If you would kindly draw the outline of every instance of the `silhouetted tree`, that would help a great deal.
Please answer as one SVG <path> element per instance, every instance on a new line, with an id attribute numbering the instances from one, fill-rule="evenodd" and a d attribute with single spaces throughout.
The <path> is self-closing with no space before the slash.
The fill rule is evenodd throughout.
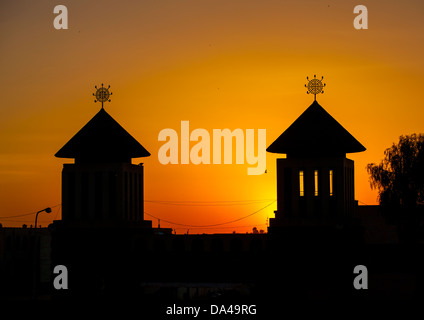
<path id="1" fill-rule="evenodd" d="M 424 198 L 424 134 L 411 134 L 413 135 L 400 136 L 398 143 L 393 145 L 384 152 L 385 157 L 380 164 L 371 163 L 367 165 L 367 171 L 370 176 L 371 189 L 377 189 L 379 194 L 379 201 L 384 213 L 389 220 L 396 223 L 400 226 L 401 232 L 411 232 L 414 227 L 418 224 L 417 205 L 423 202 Z"/>

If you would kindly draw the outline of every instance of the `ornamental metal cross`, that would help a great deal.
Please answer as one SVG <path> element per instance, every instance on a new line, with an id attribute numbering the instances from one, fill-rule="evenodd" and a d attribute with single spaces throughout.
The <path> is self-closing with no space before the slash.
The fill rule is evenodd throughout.
<path id="1" fill-rule="evenodd" d="M 95 86 L 96 92 L 92 94 L 97 98 L 93 101 L 95 102 L 100 101 L 102 109 L 103 109 L 103 103 L 107 101 L 109 102 L 112 100 L 110 99 L 109 99 L 112 94 L 112 92 L 109 92 L 110 84 L 107 88 L 103 86 L 103 83 L 102 83 L 100 88 L 97 88 L 97 86 Z"/>
<path id="2" fill-rule="evenodd" d="M 308 90 L 307 89 L 307 94 L 312 93 L 310 94 L 314 94 L 314 99 L 316 102 L 316 95 L 320 93 L 324 93 L 323 88 L 327 85 L 324 83 L 322 83 L 322 81 L 324 77 L 322 76 L 321 80 L 316 78 L 316 75 L 314 75 L 314 78 L 310 80 L 309 79 L 307 76 L 308 84 L 305 84 L 305 86 Z"/>

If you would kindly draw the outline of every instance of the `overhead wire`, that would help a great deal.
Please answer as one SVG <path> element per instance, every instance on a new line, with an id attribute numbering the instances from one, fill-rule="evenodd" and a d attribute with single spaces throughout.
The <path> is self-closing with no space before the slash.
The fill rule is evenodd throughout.
<path id="1" fill-rule="evenodd" d="M 145 211 L 143 212 L 147 215 L 154 218 L 164 222 L 166 222 L 173 225 L 195 228 L 206 228 L 220 226 L 228 224 L 242 220 L 254 215 L 258 213 L 271 205 L 277 201 L 273 200 L 272 202 L 248 215 L 232 220 L 220 223 L 213 224 L 201 225 L 186 224 L 175 222 L 155 216 Z"/>
<path id="2" fill-rule="evenodd" d="M 244 228 L 259 227 L 263 226 L 267 226 L 267 224 L 256 224 L 252 225 L 248 225 L 232 226 L 222 226 L 218 228 L 220 229 L 227 229 Z M 215 229 L 215 227 L 191 227 L 191 229 Z M 187 228 L 179 227 L 177 227 L 172 229 L 176 230 L 185 229 Z"/>
<path id="3" fill-rule="evenodd" d="M 143 202 L 150 203 L 158 204 L 162 205 L 181 206 L 231 206 L 244 205 L 248 205 L 267 202 L 276 200 L 274 199 L 262 199 L 258 200 L 248 200 L 226 201 L 179 201 L 157 200 L 146 200 Z"/>
<path id="4" fill-rule="evenodd" d="M 220 223 L 204 225 L 200 225 L 186 224 L 176 222 L 161 218 L 144 211 L 145 214 L 151 217 L 173 225 L 186 227 L 197 228 L 210 228 L 214 227 L 221 226 L 242 220 L 254 215 L 258 213 L 271 205 L 277 201 L 274 199 L 258 199 L 256 200 L 237 200 L 215 201 L 179 201 L 157 200 L 145 200 L 145 202 L 166 205 L 196 206 L 225 206 L 246 205 L 257 204 L 271 201 L 270 203 L 248 215 L 232 220 Z M 38 212 L 36 211 L 30 213 L 13 215 L 2 217 L 0 217 L 1 220 L 5 220 L 11 222 L 29 222 L 32 220 L 16 220 L 12 218 L 15 218 L 27 216 L 34 215 Z M 50 207 L 50 208 L 54 208 L 59 207 L 56 211 L 54 219 L 56 218 L 61 210 L 61 203 Z M 234 228 L 232 226 L 227 228 Z M 247 225 L 242 227 L 248 227 Z"/>
<path id="5" fill-rule="evenodd" d="M 4 217 L 0 217 L 0 219 L 5 219 L 19 217 L 33 215 L 37 213 L 37 211 L 34 211 L 34 212 L 23 214 L 13 215 Z M 61 206 L 61 204 L 58 204 L 54 206 L 49 207 L 51 208 L 55 208 L 59 206 Z"/>

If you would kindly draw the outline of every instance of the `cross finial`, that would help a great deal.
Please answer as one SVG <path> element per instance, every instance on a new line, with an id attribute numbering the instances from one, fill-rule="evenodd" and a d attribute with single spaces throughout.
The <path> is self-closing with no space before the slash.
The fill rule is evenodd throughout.
<path id="1" fill-rule="evenodd" d="M 102 83 L 100 88 L 97 88 L 97 86 L 95 86 L 96 92 L 92 94 L 97 98 L 93 101 L 95 102 L 100 101 L 101 103 L 101 107 L 103 110 L 103 103 L 107 101 L 109 102 L 112 100 L 110 99 L 109 99 L 112 94 L 112 92 L 109 92 L 110 84 L 107 88 L 103 86 L 103 83 Z"/>
<path id="2" fill-rule="evenodd" d="M 305 86 L 308 90 L 307 89 L 307 94 L 312 93 L 310 94 L 314 94 L 314 99 L 316 102 L 316 95 L 320 93 L 324 93 L 323 88 L 327 85 L 324 83 L 322 83 L 322 81 L 324 77 L 322 75 L 321 79 L 317 79 L 315 74 L 314 77 L 314 78 L 310 80 L 309 81 L 309 77 L 307 77 L 308 83 L 309 84 L 305 84 Z"/>

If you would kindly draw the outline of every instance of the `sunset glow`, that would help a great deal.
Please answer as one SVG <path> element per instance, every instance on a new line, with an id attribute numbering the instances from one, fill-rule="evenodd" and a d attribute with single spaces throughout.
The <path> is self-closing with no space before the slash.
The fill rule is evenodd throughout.
<path id="1" fill-rule="evenodd" d="M 362 204 L 377 204 L 377 193 L 370 188 L 366 167 L 368 163 L 381 161 L 385 150 L 402 135 L 423 132 L 424 109 L 421 104 L 421 79 L 424 73 L 424 21 L 424 3 L 417 1 L 374 1 L 366 3 L 369 13 L 369 30 L 356 30 L 353 26 L 355 1 L 182 1 L 101 1 L 62 1 L 69 11 L 69 30 L 57 30 L 53 28 L 54 4 L 50 1 L 1 1 L 0 8 L 0 86 L 2 94 L 0 125 L 0 222 L 4 226 L 33 225 L 34 215 L 26 215 L 50 206 L 53 212 L 40 214 L 38 221 L 43 226 L 61 218 L 61 164 L 74 161 L 55 158 L 54 154 L 99 111 L 100 103 L 94 103 L 94 85 L 111 84 L 112 101 L 105 104 L 106 111 L 151 153 L 150 157 L 133 159 L 133 164 L 144 162 L 145 218 L 153 221 L 153 226 L 170 227 L 178 233 L 252 232 L 253 226 L 266 231 L 268 218 L 273 218 L 276 207 L 276 159 L 284 155 L 266 154 L 266 174 L 248 175 L 249 163 L 237 164 L 233 147 L 233 164 L 160 164 L 157 153 L 164 142 L 157 139 L 160 131 L 169 127 L 180 133 L 181 121 L 189 121 L 191 130 L 202 127 L 212 136 L 213 129 L 254 129 L 256 142 L 258 129 L 266 129 L 267 147 L 313 102 L 313 96 L 306 94 L 306 76 L 325 76 L 325 93 L 316 97 L 320 105 L 366 147 L 368 151 L 346 155 L 355 162 L 355 197 Z"/>

